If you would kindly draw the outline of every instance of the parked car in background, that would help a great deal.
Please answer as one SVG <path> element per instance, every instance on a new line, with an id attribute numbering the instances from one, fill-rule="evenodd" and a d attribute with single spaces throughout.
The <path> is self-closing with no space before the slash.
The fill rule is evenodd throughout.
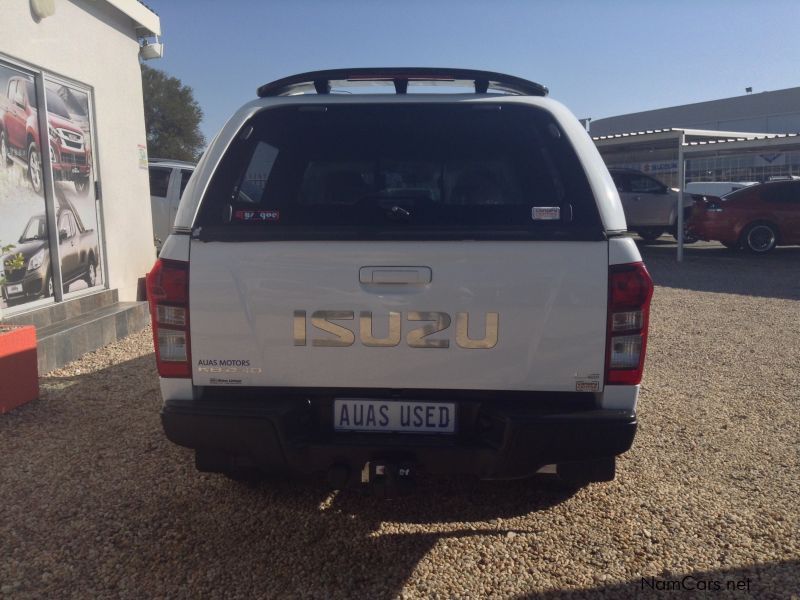
<path id="1" fill-rule="evenodd" d="M 755 254 L 766 254 L 779 245 L 800 244 L 800 181 L 788 180 L 770 182 L 749 186 L 728 194 L 722 198 L 710 196 L 695 196 L 693 212 L 687 225 L 692 234 L 703 240 L 715 240 L 730 248 L 743 248 Z"/>
<path id="2" fill-rule="evenodd" d="M 53 295 L 54 287 L 45 213 L 31 217 L 12 252 L 13 255 L 22 254 L 24 261 L 23 267 L 16 269 L 5 269 L 5 280 L 0 288 L 3 298 L 9 306 L 41 297 L 49 297 Z M 64 291 L 72 282 L 82 279 L 92 288 L 97 284 L 97 270 L 99 263 L 98 237 L 95 229 L 86 229 L 71 205 L 60 207 L 57 214 L 57 221 L 59 233 L 59 251 Z M 4 265 L 11 255 L 6 255 L 0 258 Z"/>
<path id="3" fill-rule="evenodd" d="M 34 190 L 38 193 L 42 187 L 42 168 L 40 135 L 38 126 L 35 90 L 33 82 L 24 77 L 11 77 L 8 82 L 5 98 L 0 94 L 0 161 L 5 165 L 16 159 L 24 164 Z M 46 94 L 48 113 L 48 129 L 49 149 L 54 179 L 58 181 L 72 181 L 78 193 L 85 194 L 89 192 L 91 172 L 91 156 L 89 138 L 78 125 L 72 121 L 66 105 L 54 91 L 47 89 Z"/>
<path id="4" fill-rule="evenodd" d="M 684 189 L 685 193 L 700 195 L 710 195 L 720 197 L 737 190 L 757 183 L 759 182 L 691 182 L 686 184 Z"/>
<path id="5" fill-rule="evenodd" d="M 635 232 L 646 241 L 653 241 L 665 233 L 676 235 L 678 196 L 677 190 L 668 187 L 658 180 L 640 171 L 632 169 L 610 167 L 609 171 L 616 185 L 622 204 L 629 231 Z M 692 209 L 692 198 L 687 193 L 684 197 L 684 216 L 688 217 Z M 685 243 L 696 241 L 687 234 L 684 238 Z"/>
<path id="6" fill-rule="evenodd" d="M 182 161 L 155 158 L 149 161 L 149 170 L 151 198 L 151 209 L 153 226 L 154 242 L 159 254 L 164 241 L 170 233 L 171 228 L 174 222 L 181 196 L 195 168 L 194 164 Z"/>

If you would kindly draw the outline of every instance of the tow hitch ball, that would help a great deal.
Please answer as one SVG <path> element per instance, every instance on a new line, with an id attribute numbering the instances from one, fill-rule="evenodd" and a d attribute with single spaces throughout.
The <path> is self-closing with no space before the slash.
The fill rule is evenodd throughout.
<path id="1" fill-rule="evenodd" d="M 408 493 L 413 486 L 416 472 L 416 468 L 411 462 L 397 462 L 372 461 L 365 463 L 360 476 L 362 484 L 368 484 L 376 495 L 387 497 L 391 497 Z"/>

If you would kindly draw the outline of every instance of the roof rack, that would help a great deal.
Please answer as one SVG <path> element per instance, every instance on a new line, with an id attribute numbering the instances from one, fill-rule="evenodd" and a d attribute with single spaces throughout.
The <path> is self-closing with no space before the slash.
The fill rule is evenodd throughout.
<path id="1" fill-rule="evenodd" d="M 331 93 L 331 82 L 346 82 L 347 87 L 363 85 L 385 85 L 389 82 L 393 83 L 396 94 L 406 94 L 410 82 L 419 82 L 434 86 L 443 85 L 467 87 L 474 86 L 475 94 L 484 94 L 490 90 L 513 95 L 546 96 L 549 90 L 546 86 L 520 78 L 495 72 L 467 69 L 413 67 L 399 68 L 358 68 L 323 70 L 303 73 L 283 78 L 260 86 L 257 91 L 259 98 L 292 95 L 314 92 L 325 95 Z"/>

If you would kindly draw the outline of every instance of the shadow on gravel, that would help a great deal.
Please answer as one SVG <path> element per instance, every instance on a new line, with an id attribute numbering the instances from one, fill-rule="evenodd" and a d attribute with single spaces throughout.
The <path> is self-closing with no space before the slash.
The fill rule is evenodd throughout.
<path id="1" fill-rule="evenodd" d="M 795 594 L 789 595 L 785 592 L 791 588 L 791 582 L 796 581 L 800 570 L 800 561 L 791 561 L 760 563 L 729 569 L 680 573 L 647 574 L 637 579 L 620 584 L 579 590 L 558 590 L 521 597 L 542 600 L 580 598 L 614 598 L 671 597 L 674 593 L 682 596 L 709 598 L 723 597 L 752 598 L 798 598 Z"/>
<path id="2" fill-rule="evenodd" d="M 272 597 L 292 597 L 397 598 L 410 578 L 421 578 L 415 572 L 433 548 L 452 539 L 493 536 L 500 538 L 530 531 L 492 525 L 492 520 L 506 516 L 519 516 L 546 509 L 563 500 L 564 496 L 531 483 L 512 485 L 497 483 L 464 487 L 460 484 L 448 492 L 446 481 L 421 487 L 415 495 L 389 500 L 376 498 L 355 492 L 329 492 L 322 486 L 285 482 L 248 487 L 211 477 L 201 484 L 214 488 L 225 500 L 203 504 L 200 524 L 196 510 L 172 516 L 176 530 L 196 529 L 185 540 L 185 545 L 206 556 L 213 557 L 217 570 L 233 580 L 247 578 L 252 581 L 247 593 Z M 202 523 L 207 520 L 227 524 L 225 535 L 215 539 L 208 536 Z M 485 557 L 488 564 L 494 559 L 490 551 Z M 472 561 L 468 568 L 477 568 Z"/>
<path id="3" fill-rule="evenodd" d="M 716 244 L 685 245 L 683 263 L 676 262 L 676 244 L 658 240 L 652 244 L 646 245 L 639 243 L 639 249 L 656 285 L 705 292 L 715 292 L 798 300 L 800 296 L 800 247 L 778 248 L 766 256 L 755 256 L 742 251 L 733 251 Z"/>
<path id="4" fill-rule="evenodd" d="M 20 598 L 65 597 L 70 589 L 75 597 L 343 597 L 392 598 L 398 596 L 410 578 L 418 579 L 420 568 L 436 576 L 425 560 L 432 549 L 460 537 L 501 537 L 538 532 L 537 524 L 515 530 L 499 521 L 548 510 L 571 497 L 545 478 L 500 482 L 422 478 L 413 494 L 386 501 L 354 490 L 332 493 L 320 483 L 281 481 L 249 486 L 195 471 L 192 452 L 169 443 L 162 433 L 159 417 L 160 399 L 152 354 L 71 377 L 42 377 L 43 398 L 4 416 L 0 424 L 0 481 L 0 504 L 6 513 L 0 524 L 0 547 L 0 580 Z M 485 558 L 472 559 L 463 568 L 476 569 L 475 560 L 494 560 L 488 549 Z M 450 560 L 460 563 L 465 559 L 454 550 Z"/>

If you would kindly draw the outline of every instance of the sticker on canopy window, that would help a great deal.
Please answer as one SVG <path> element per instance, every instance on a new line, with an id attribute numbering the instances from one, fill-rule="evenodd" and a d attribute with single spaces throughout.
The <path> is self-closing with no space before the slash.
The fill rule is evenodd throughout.
<path id="1" fill-rule="evenodd" d="M 532 220 L 560 220 L 560 207 L 557 206 L 553 207 L 532 207 Z"/>
<path id="2" fill-rule="evenodd" d="M 234 218 L 241 221 L 256 222 L 279 221 L 280 217 L 280 211 L 276 210 L 237 210 L 234 214 Z"/>

